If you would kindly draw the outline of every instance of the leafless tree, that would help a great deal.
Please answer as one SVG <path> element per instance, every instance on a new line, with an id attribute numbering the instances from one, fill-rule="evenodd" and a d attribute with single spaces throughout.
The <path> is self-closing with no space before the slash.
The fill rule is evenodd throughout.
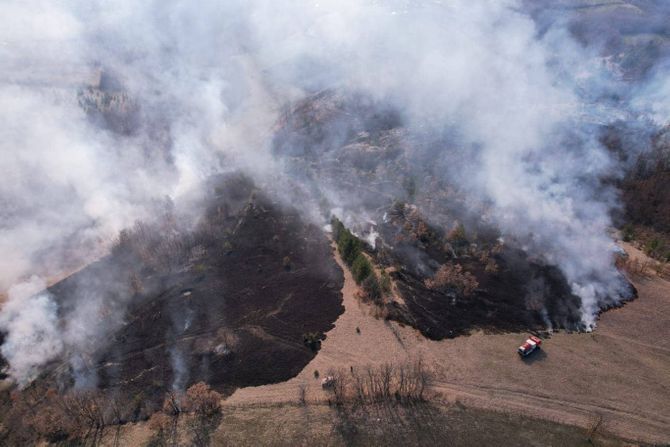
<path id="1" fill-rule="evenodd" d="M 162 410 L 165 414 L 172 416 L 179 415 L 182 411 L 182 403 L 183 397 L 178 393 L 174 391 L 169 391 L 166 395 L 163 403 Z"/>
<path id="2" fill-rule="evenodd" d="M 298 385 L 298 401 L 300 405 L 306 405 L 306 395 L 307 385 L 304 383 L 302 383 Z"/>
<path id="3" fill-rule="evenodd" d="M 154 440 L 159 447 L 166 447 L 174 443 L 173 436 L 176 432 L 175 427 L 175 418 L 162 412 L 156 412 L 149 418 L 149 428 L 155 433 Z"/>
<path id="4" fill-rule="evenodd" d="M 594 437 L 596 436 L 602 424 L 603 420 L 603 416 L 600 414 L 596 414 L 593 418 L 589 426 L 587 433 L 587 438 L 589 443 L 593 444 Z"/>
<path id="5" fill-rule="evenodd" d="M 391 396 L 391 389 L 394 372 L 393 364 L 388 363 L 384 363 L 379 369 L 378 378 L 379 382 L 380 394 L 380 398 L 388 400 Z"/>
<path id="6" fill-rule="evenodd" d="M 395 365 L 389 363 L 377 366 L 367 366 L 361 374 L 358 368 L 352 369 L 351 374 L 333 373 L 338 386 L 332 388 L 335 402 L 339 404 L 353 399 L 355 402 L 362 403 L 388 402 L 394 399 L 398 401 L 405 401 L 425 400 L 427 391 L 431 385 L 431 375 L 421 360 Z"/>

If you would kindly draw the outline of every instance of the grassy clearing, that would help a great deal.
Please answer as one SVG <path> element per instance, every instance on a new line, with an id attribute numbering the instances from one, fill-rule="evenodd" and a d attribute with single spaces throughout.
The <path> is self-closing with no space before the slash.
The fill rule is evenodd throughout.
<path id="1" fill-rule="evenodd" d="M 588 430 L 519 416 L 468 408 L 461 405 L 440 406 L 429 403 L 416 403 L 407 405 L 384 404 L 342 407 L 312 404 L 304 406 L 288 404 L 269 406 L 252 406 L 226 407 L 222 423 L 211 438 L 212 445 L 261 446 L 371 446 L 393 445 L 414 446 L 430 445 L 469 446 L 475 445 L 524 446 L 568 445 L 573 446 L 622 446 L 627 444 L 619 440 L 599 434 L 590 434 Z"/>

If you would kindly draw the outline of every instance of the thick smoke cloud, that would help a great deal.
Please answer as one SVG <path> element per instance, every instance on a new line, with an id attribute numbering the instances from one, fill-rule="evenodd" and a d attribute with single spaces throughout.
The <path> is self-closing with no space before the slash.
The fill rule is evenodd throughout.
<path id="1" fill-rule="evenodd" d="M 670 76 L 667 75 L 670 73 L 670 60 L 668 60 L 658 66 L 652 73 L 648 81 L 638 88 L 632 102 L 633 108 L 645 118 L 652 120 L 657 126 L 667 126 L 670 121 Z"/>
<path id="2" fill-rule="evenodd" d="M 35 378 L 40 371 L 40 367 L 57 358 L 62 354 L 63 344 L 58 327 L 58 321 L 56 315 L 56 304 L 45 289 L 45 282 L 39 278 L 34 276 L 27 281 L 13 286 L 8 292 L 9 298 L 0 314 L 0 330 L 8 332 L 8 336 L 0 351 L 9 363 L 9 375 L 15 378 L 22 385 Z"/>
<path id="3" fill-rule="evenodd" d="M 11 1 L 0 4 L 0 152 L 3 161 L 0 174 L 0 247 L 5 255 L 0 263 L 0 287 L 3 291 L 37 273 L 47 277 L 67 269 L 74 259 L 86 259 L 101 253 L 119 230 L 151 214 L 152 206 L 167 196 L 183 207 L 192 193 L 209 174 L 241 168 L 263 182 L 282 176 L 282 162 L 273 158 L 269 149 L 272 127 L 283 105 L 328 87 L 358 91 L 396 107 L 411 132 L 455 134 L 450 149 L 437 145 L 431 158 L 439 162 L 446 150 L 463 150 L 464 165 L 445 167 L 444 174 L 460 181 L 479 202 L 489 203 L 491 216 L 507 236 L 519 240 L 530 254 L 560 267 L 582 300 L 584 324 L 593 326 L 599 306 L 620 296 L 621 279 L 613 265 L 609 213 L 616 204 L 616 192 L 599 180 L 618 171 L 611 158 L 579 120 L 585 116 L 603 116 L 598 105 L 579 96 L 581 86 L 598 84 L 607 79 L 591 50 L 582 48 L 562 29 L 539 30 L 518 1 L 385 2 L 344 0 L 309 3 L 294 1 L 201 1 L 197 5 L 178 1 L 70 1 Z M 92 328 L 88 318 L 106 306 L 102 299 L 88 299 L 82 308 L 67 315 L 66 329 L 55 330 L 57 309 L 33 279 L 30 287 L 11 289 L 2 313 L 2 328 L 10 333 L 2 352 L 11 362 L 10 374 L 22 383 L 30 379 L 40 365 L 62 352 L 92 352 L 85 344 L 103 338 L 99 332 L 113 328 Z M 98 107 L 133 111 L 131 123 L 111 124 L 81 106 L 92 102 Z M 100 91 L 86 89 L 101 75 Z M 124 302 L 114 307 L 120 325 Z M 51 333 L 53 345 L 44 345 L 43 333 Z M 34 304 L 34 313 L 23 310 L 20 303 Z"/>

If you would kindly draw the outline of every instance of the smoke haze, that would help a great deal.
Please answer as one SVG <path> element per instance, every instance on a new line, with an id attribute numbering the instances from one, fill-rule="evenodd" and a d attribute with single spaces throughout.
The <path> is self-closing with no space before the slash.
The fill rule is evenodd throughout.
<path id="1" fill-rule="evenodd" d="M 622 175 L 622 169 L 599 141 L 593 124 L 633 113 L 662 126 L 670 120 L 667 63 L 657 63 L 632 96 L 614 104 L 584 96 L 585 89 L 615 93 L 626 88 L 594 49 L 580 44 L 560 22 L 540 28 L 518 0 L 426 2 L 402 1 L 200 1 L 197 6 L 182 1 L 73 1 L 8 1 L 0 5 L 0 231 L 0 290 L 9 290 L 0 317 L 0 328 L 9 334 L 1 351 L 10 363 L 9 374 L 22 384 L 33 378 L 41 366 L 65 353 L 90 353 L 107 332 L 122 322 L 124 299 L 113 305 L 114 317 L 107 327 L 91 327 L 89 318 L 109 306 L 91 284 L 81 286 L 80 304 L 63 316 L 45 289 L 47 278 L 103 254 L 120 230 L 151 216 L 167 196 L 184 212 L 198 213 L 189 202 L 204 180 L 212 174 L 240 169 L 286 196 L 284 163 L 270 152 L 273 127 L 284 106 L 326 88 L 358 92 L 397 110 L 410 134 L 450 136 L 449 145 L 435 144 L 427 158 L 469 191 L 474 202 L 485 203 L 503 234 L 519 241 L 529 254 L 559 267 L 582 302 L 583 323 L 591 328 L 600 308 L 625 296 L 625 282 L 614 266 L 611 212 L 619 206 L 617 191 L 602 181 Z M 462 151 L 459 165 L 440 164 L 447 151 Z"/>

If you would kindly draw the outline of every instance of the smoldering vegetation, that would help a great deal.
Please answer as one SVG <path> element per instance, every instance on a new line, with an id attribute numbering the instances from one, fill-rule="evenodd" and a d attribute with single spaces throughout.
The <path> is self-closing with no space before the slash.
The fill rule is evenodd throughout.
<path id="1" fill-rule="evenodd" d="M 608 58 L 608 63 L 615 67 L 619 75 L 628 80 L 636 80 L 652 74 L 658 62 L 670 55 L 670 28 L 666 17 L 670 10 L 666 2 L 642 0 L 603 2 L 594 2 L 589 0 L 559 1 L 542 0 L 540 1 L 524 1 L 525 5 L 538 23 L 540 32 L 544 32 L 557 22 L 562 22 L 582 44 L 597 48 L 601 55 Z"/>
<path id="2" fill-rule="evenodd" d="M 232 175 L 210 179 L 204 214 L 194 226 L 187 226 L 168 204 L 152 224 L 139 223 L 121 233 L 111 254 L 46 290 L 60 321 L 51 337 L 63 341 L 54 356 L 36 359 L 29 370 L 11 372 L 36 381 L 27 389 L 51 389 L 58 393 L 87 396 L 88 390 L 99 390 L 99 399 L 123 398 L 126 421 L 146 418 L 159 408 L 166 391 L 181 392 L 195 382 L 205 381 L 221 392 L 230 393 L 237 387 L 279 382 L 295 376 L 317 353 L 304 343 L 304 333 L 325 333 L 343 310 L 341 300 L 342 275 L 332 258 L 330 245 L 319 227 L 304 222 L 298 212 L 268 198 L 247 177 Z M 39 346 L 52 341 L 33 341 Z"/>
<path id="3" fill-rule="evenodd" d="M 112 439 L 114 443 L 120 443 L 119 434 L 122 426 L 137 419 L 137 401 L 122 394 L 112 394 L 97 390 L 59 392 L 40 383 L 35 383 L 21 392 L 15 392 L 3 400 L 3 425 L 0 438 L 6 445 L 33 445 L 43 440 L 56 445 L 101 445 L 104 439 Z M 221 404 L 222 396 L 203 382 L 199 382 L 180 392 L 172 391 L 166 393 L 162 405 L 155 409 L 148 422 L 149 428 L 155 432 L 154 445 L 175 445 L 179 435 L 189 437 L 188 445 L 208 445 L 211 432 L 216 429 L 221 418 Z M 185 427 L 187 432 L 182 434 L 177 431 L 178 423 Z"/>
<path id="4" fill-rule="evenodd" d="M 3 5 L 0 152 L 0 249 L 0 292 L 7 296 L 0 317 L 3 373 L 28 390 L 97 390 L 129 402 L 129 420 L 143 419 L 160 407 L 164 394 L 205 380 L 218 392 L 289 379 L 307 365 L 340 312 L 342 278 L 322 228 L 335 216 L 348 233 L 343 256 L 361 287 L 361 297 L 376 303 L 380 316 L 411 325 L 434 340 L 466 334 L 473 330 L 506 331 L 557 329 L 592 330 L 601 311 L 636 295 L 616 265 L 612 226 L 624 229 L 624 238 L 637 238 L 659 259 L 667 256 L 667 199 L 668 9 L 664 2 L 647 0 L 533 2 L 509 1 L 432 3 L 336 1 L 313 5 L 259 1 L 201 2 L 197 8 L 178 2 L 118 2 L 113 9 L 102 2 L 9 2 Z M 85 268 L 48 288 L 50 279 Z M 88 416 L 93 427 L 101 417 Z"/>
<path id="5" fill-rule="evenodd" d="M 356 236 L 355 244 L 368 253 L 379 267 L 386 269 L 401 299 L 395 301 L 389 293 L 379 293 L 380 285 L 371 286 L 369 280 L 361 286 L 384 310 L 383 315 L 415 327 L 428 337 L 438 339 L 466 334 L 476 328 L 494 331 L 508 331 L 558 329 L 585 330 L 582 301 L 559 268 L 529 253 L 526 238 L 504 235 L 493 216 L 492 205 L 465 188 L 459 176 L 445 177 L 444 170 L 463 165 L 462 153 L 457 147 L 443 153 L 430 164 L 424 162 L 434 155 L 433 144 L 456 145 L 445 136 L 439 141 L 410 133 L 397 119 L 397 115 L 382 104 L 356 96 L 350 102 L 347 95 L 334 91 L 320 93 L 298 104 L 284 115 L 274 141 L 274 151 L 291 162 L 289 168 L 317 198 L 323 210 L 334 210 L 345 224 L 336 219 L 333 225 L 335 239 L 347 224 Z M 599 303 L 602 308 L 615 303 L 622 297 L 632 298 L 636 292 L 621 277 L 615 278 L 620 283 L 617 294 Z M 341 240 L 340 251 L 357 278 L 356 254 Z M 344 210 L 336 206 L 345 197 L 350 199 Z"/>

